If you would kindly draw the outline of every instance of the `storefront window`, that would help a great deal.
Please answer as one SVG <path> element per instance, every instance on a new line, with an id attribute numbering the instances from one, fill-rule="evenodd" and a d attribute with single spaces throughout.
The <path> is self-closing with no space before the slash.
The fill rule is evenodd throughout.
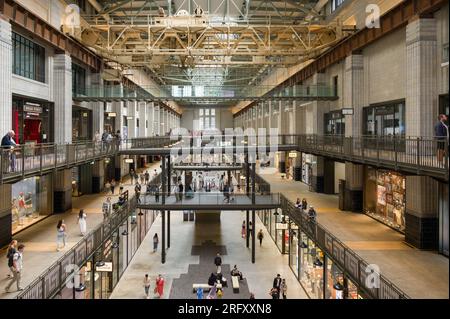
<path id="1" fill-rule="evenodd" d="M 92 140 L 92 111 L 90 110 L 74 106 L 72 110 L 72 139 L 75 141 L 81 141 Z"/>
<path id="2" fill-rule="evenodd" d="M 311 185 L 312 167 L 312 162 L 313 160 L 312 155 L 308 154 L 303 154 L 302 159 L 302 182 L 303 182 L 308 185 Z"/>
<path id="3" fill-rule="evenodd" d="M 30 143 L 34 144 L 41 143 L 48 143 L 53 141 L 53 106 L 49 103 L 26 100 L 21 98 L 13 97 L 12 120 L 12 127 L 16 134 L 15 141 L 19 144 L 23 144 Z"/>
<path id="4" fill-rule="evenodd" d="M 405 228 L 405 180 L 404 176 L 395 172 L 384 170 L 377 170 L 369 167 L 366 171 L 365 182 L 364 206 L 365 212 L 369 215 L 394 228 L 403 232 Z"/>
<path id="5" fill-rule="evenodd" d="M 404 136 L 405 132 L 405 102 L 401 101 L 383 105 L 366 107 L 363 110 L 364 132 L 366 135 L 383 136 Z"/>
<path id="6" fill-rule="evenodd" d="M 292 223 L 290 232 L 289 257 L 290 267 L 294 273 L 297 278 L 298 278 L 299 272 L 298 274 L 299 264 L 299 250 L 302 248 L 299 248 L 299 238 L 298 240 L 299 233 L 298 226 Z"/>
<path id="7" fill-rule="evenodd" d="M 52 180 L 51 175 L 45 175 L 28 178 L 20 181 L 12 185 L 12 234 L 14 234 L 50 215 L 52 211 Z"/>
<path id="8" fill-rule="evenodd" d="M 327 135 L 344 135 L 345 133 L 345 116 L 343 115 L 341 110 L 336 110 L 338 111 L 334 111 L 327 113 L 324 114 L 324 134 Z"/>
<path id="9" fill-rule="evenodd" d="M 317 247 L 315 245 L 313 241 L 308 239 L 304 233 L 301 233 L 300 254 L 300 282 L 310 298 L 315 299 L 323 299 L 323 286 L 324 282 L 323 275 L 323 266 L 324 260 L 322 251 Z"/>
<path id="10" fill-rule="evenodd" d="M 326 284 L 325 299 L 344 299 L 344 276 L 343 271 L 338 268 L 337 266 L 331 259 L 327 258 L 327 267 Z"/>

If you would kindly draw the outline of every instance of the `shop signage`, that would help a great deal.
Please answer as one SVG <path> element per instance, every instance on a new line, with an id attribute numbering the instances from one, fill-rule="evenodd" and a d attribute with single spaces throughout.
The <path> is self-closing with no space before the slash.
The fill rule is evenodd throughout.
<path id="1" fill-rule="evenodd" d="M 342 111 L 342 115 L 353 115 L 354 113 L 354 109 L 352 108 L 343 108 Z"/>
<path id="2" fill-rule="evenodd" d="M 134 159 L 132 159 L 128 158 L 124 160 L 126 164 L 127 163 L 129 164 L 134 163 Z"/>
<path id="3" fill-rule="evenodd" d="M 288 223 L 276 223 L 276 229 L 279 230 L 287 230 L 288 228 Z"/>
<path id="4" fill-rule="evenodd" d="M 109 112 L 108 115 L 108 117 L 113 118 L 111 117 L 116 117 L 117 114 L 114 112 Z"/>
<path id="5" fill-rule="evenodd" d="M 105 262 L 103 266 L 96 266 L 96 271 L 101 272 L 112 272 L 113 268 L 112 262 Z"/>
<path id="6" fill-rule="evenodd" d="M 42 107 L 38 104 L 30 103 L 26 103 L 24 106 L 24 111 L 27 112 L 38 113 L 42 113 Z"/>
<path id="7" fill-rule="evenodd" d="M 288 157 L 291 158 L 297 158 L 297 152 L 290 152 Z"/>

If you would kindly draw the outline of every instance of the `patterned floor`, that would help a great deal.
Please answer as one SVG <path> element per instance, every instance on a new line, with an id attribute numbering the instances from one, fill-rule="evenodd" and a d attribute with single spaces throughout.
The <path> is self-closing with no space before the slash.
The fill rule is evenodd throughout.
<path id="1" fill-rule="evenodd" d="M 240 288 L 239 293 L 233 293 L 230 271 L 231 271 L 231 266 L 226 263 L 227 256 L 227 251 L 225 246 L 219 246 L 209 240 L 204 242 L 199 246 L 192 246 L 191 255 L 200 255 L 200 264 L 189 264 L 188 273 L 181 274 L 179 278 L 174 278 L 169 298 L 172 299 L 197 299 L 196 293 L 193 293 L 192 284 L 197 283 L 206 284 L 211 273 L 216 271 L 216 267 L 214 263 L 214 259 L 217 253 L 220 253 L 222 260 L 222 274 L 227 279 L 228 287 L 223 287 L 223 295 L 222 299 L 249 299 L 250 294 L 247 282 L 245 278 L 240 282 Z M 206 298 L 208 293 L 206 291 L 203 296 Z"/>

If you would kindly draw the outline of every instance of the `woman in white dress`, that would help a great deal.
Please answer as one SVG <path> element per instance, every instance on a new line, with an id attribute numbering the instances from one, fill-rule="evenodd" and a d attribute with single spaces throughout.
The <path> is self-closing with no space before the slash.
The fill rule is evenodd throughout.
<path id="1" fill-rule="evenodd" d="M 86 233 L 86 219 L 87 215 L 85 214 L 83 209 L 81 209 L 79 213 L 79 217 L 78 221 L 80 229 L 81 234 L 83 237 Z"/>

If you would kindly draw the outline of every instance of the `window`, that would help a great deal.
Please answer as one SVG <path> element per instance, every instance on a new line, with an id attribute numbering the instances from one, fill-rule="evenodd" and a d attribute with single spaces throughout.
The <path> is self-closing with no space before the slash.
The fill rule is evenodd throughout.
<path id="1" fill-rule="evenodd" d="M 367 107 L 363 109 L 364 134 L 368 135 L 385 136 L 399 135 L 404 137 L 405 133 L 405 101 L 393 102 L 387 104 Z"/>
<path id="2" fill-rule="evenodd" d="M 86 95 L 86 70 L 82 67 L 76 64 L 72 63 L 72 91 L 75 96 L 78 95 Z"/>
<path id="3" fill-rule="evenodd" d="M 331 0 L 331 12 L 333 12 L 343 4 L 345 0 Z"/>
<path id="4" fill-rule="evenodd" d="M 442 52 L 442 63 L 448 63 L 449 61 L 449 44 L 447 43 L 443 45 Z"/>
<path id="5" fill-rule="evenodd" d="M 200 127 L 199 128 L 200 130 L 209 129 L 215 129 L 216 127 L 215 113 L 215 109 L 199 109 L 199 123 Z"/>
<path id="6" fill-rule="evenodd" d="M 333 79 L 333 88 L 334 96 L 337 97 L 338 95 L 338 76 L 334 76 Z"/>
<path id="7" fill-rule="evenodd" d="M 14 32 L 12 33 L 13 55 L 13 73 L 39 82 L 45 83 L 45 49 L 41 46 Z"/>
<path id="8" fill-rule="evenodd" d="M 327 113 L 324 114 L 324 134 L 327 135 L 344 135 L 345 133 L 345 116 L 342 115 L 342 111 L 340 110 L 336 110 L 338 111 L 334 111 Z"/>

